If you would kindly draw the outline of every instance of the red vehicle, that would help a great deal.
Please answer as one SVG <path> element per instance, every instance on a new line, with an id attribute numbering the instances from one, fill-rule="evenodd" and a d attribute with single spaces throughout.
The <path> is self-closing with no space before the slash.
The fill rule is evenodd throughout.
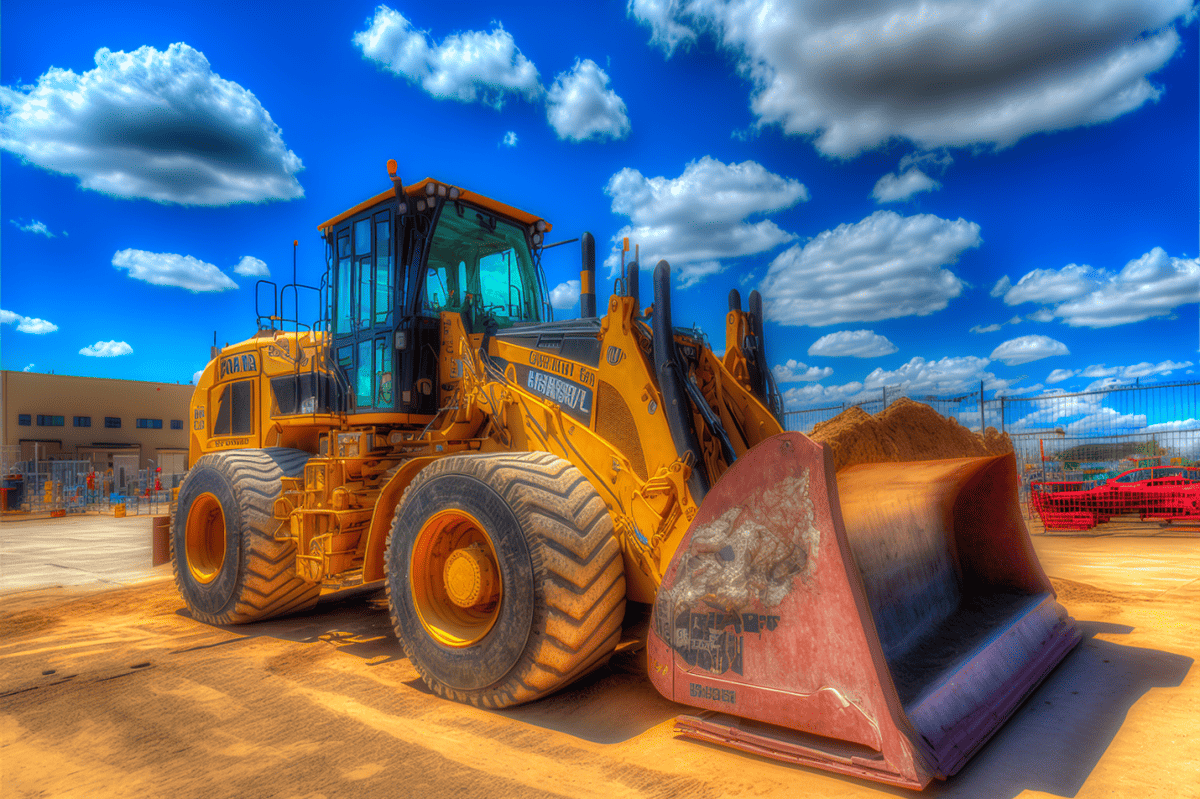
<path id="1" fill-rule="evenodd" d="M 1101 481 L 1080 481 L 1032 482 L 1031 487 L 1031 503 L 1047 528 L 1086 530 L 1115 516 L 1137 514 L 1141 519 L 1186 520 L 1200 520 L 1200 467 L 1155 466 L 1129 470 L 1113 478 Z"/>

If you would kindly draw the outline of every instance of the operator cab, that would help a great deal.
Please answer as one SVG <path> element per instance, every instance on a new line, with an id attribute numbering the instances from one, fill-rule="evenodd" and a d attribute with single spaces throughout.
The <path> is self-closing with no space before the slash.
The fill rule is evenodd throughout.
<path id="1" fill-rule="evenodd" d="M 540 263 L 540 243 L 549 226 L 544 220 L 477 194 L 429 180 L 384 193 L 322 224 L 330 282 L 331 352 L 349 383 L 348 413 L 411 414 L 413 423 L 422 423 L 438 411 L 440 377 L 438 371 L 442 313 L 459 313 L 468 333 L 483 333 L 491 324 L 500 329 L 549 321 L 552 312 Z"/>

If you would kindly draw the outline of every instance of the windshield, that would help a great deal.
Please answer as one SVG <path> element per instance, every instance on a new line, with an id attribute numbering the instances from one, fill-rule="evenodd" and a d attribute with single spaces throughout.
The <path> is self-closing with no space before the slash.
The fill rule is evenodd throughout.
<path id="1" fill-rule="evenodd" d="M 542 305 L 541 286 L 528 246 L 524 229 L 489 213 L 460 203 L 447 203 L 441 212 L 429 252 L 422 289 L 420 312 L 426 315 L 436 315 L 442 311 L 462 312 L 474 318 L 493 317 L 501 328 L 517 322 L 540 322 Z"/>

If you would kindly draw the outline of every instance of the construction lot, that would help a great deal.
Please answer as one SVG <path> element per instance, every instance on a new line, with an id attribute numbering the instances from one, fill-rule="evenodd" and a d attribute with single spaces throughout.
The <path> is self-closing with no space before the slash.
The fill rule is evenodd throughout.
<path id="1" fill-rule="evenodd" d="M 241 627 L 212 627 L 190 619 L 170 577 L 170 566 L 150 568 L 150 517 L 118 519 L 93 515 L 41 520 L 5 518 L 0 530 L 0 795 L 6 797 L 187 796 L 320 797 L 679 797 L 906 796 L 912 792 L 759 758 L 674 736 L 671 719 L 687 710 L 660 697 L 647 679 L 644 652 L 626 647 L 603 669 L 546 700 L 508 711 L 490 712 L 438 700 L 427 691 L 394 639 L 382 590 L 326 595 L 312 613 Z M 928 796 L 1180 797 L 1200 795 L 1200 535 L 1061 536 L 1037 534 L 1032 541 L 1062 603 L 1077 620 L 1085 639 L 960 774 L 926 790 Z"/>

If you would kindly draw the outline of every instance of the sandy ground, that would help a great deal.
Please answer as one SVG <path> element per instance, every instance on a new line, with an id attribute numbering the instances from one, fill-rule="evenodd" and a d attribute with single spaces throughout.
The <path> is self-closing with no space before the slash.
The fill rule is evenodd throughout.
<path id="1" fill-rule="evenodd" d="M 149 569 L 149 519 L 86 518 L 0 524 L 0 737 L 0 795 L 7 797 L 692 797 L 913 796 L 911 792 L 783 764 L 676 737 L 671 720 L 686 708 L 663 700 L 648 683 L 643 653 L 627 649 L 588 679 L 546 700 L 507 712 L 487 712 L 438 700 L 427 692 L 392 635 L 382 592 L 367 590 L 325 597 L 310 614 L 243 627 L 211 627 L 189 619 L 166 568 Z M 1079 622 L 1085 639 L 959 776 L 931 785 L 924 795 L 1005 799 L 1021 796 L 1094 797 L 1200 797 L 1200 545 L 1198 537 L 1038 537 L 1033 541 L 1066 606 Z"/>

